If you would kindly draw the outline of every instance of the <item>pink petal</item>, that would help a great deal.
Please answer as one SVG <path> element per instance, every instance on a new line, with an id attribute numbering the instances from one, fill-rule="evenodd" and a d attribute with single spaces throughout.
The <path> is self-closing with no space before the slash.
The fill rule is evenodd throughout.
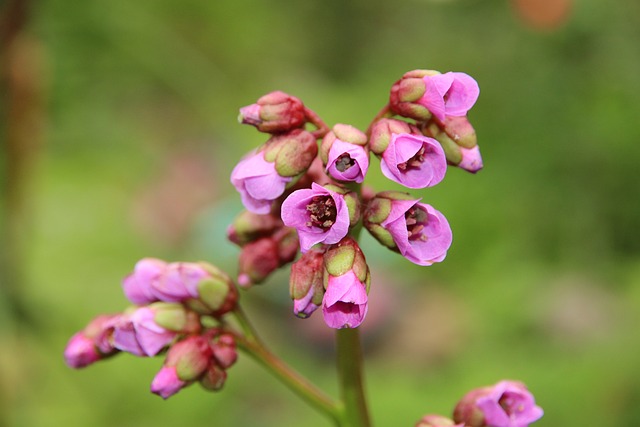
<path id="1" fill-rule="evenodd" d="M 422 77 L 426 87 L 425 93 L 418 102 L 425 107 L 437 118 L 441 121 L 444 121 L 445 117 L 445 104 L 444 97 L 451 86 L 453 82 L 453 76 L 446 74 L 440 74 L 438 75 Z"/>
<path id="2" fill-rule="evenodd" d="M 465 116 L 467 113 L 473 106 L 477 100 L 479 95 L 479 87 L 476 81 L 470 76 L 464 73 L 458 72 L 450 72 L 445 74 L 450 76 L 454 79 L 447 93 L 447 98 L 445 105 L 446 115 L 455 116 Z"/>

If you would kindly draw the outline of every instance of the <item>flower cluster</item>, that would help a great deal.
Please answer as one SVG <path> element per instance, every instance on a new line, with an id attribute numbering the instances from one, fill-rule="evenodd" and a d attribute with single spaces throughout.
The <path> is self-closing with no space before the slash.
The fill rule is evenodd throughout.
<path id="1" fill-rule="evenodd" d="M 241 246 L 239 284 L 261 283 L 271 272 L 294 259 L 296 254 L 290 251 L 292 239 L 286 239 L 286 245 L 278 243 L 276 230 L 295 230 L 302 256 L 291 268 L 290 290 L 296 316 L 306 318 L 322 305 L 325 322 L 332 328 L 354 328 L 361 324 L 367 311 L 369 275 L 364 256 L 356 241 L 348 236 L 357 234 L 362 224 L 381 243 L 416 264 L 426 266 L 443 260 L 451 244 L 452 232 L 444 215 L 420 199 L 399 191 L 383 191 L 376 194 L 362 186 L 369 170 L 371 152 L 379 158 L 381 173 L 390 180 L 410 189 L 421 189 L 435 186 L 444 179 L 449 164 L 474 172 L 480 169 L 481 163 L 473 129 L 465 117 L 479 95 L 478 84 L 467 74 L 416 70 L 404 75 L 391 89 L 389 103 L 373 121 L 366 133 L 346 124 L 337 124 L 330 129 L 297 98 L 280 92 L 266 95 L 253 104 L 240 109 L 240 121 L 270 135 L 265 144 L 240 161 L 231 174 L 231 181 L 240 194 L 247 211 L 240 216 L 251 219 L 246 236 L 238 238 L 238 225 L 230 229 L 228 238 Z M 351 254 L 341 269 L 334 269 L 334 251 Z M 309 123 L 318 129 L 312 132 L 304 129 Z"/>
<path id="2" fill-rule="evenodd" d="M 237 290 L 229 276 L 210 264 L 181 262 L 169 263 L 156 259 L 144 258 L 136 264 L 133 272 L 122 281 L 125 295 L 134 305 L 117 314 L 98 316 L 69 340 L 64 353 L 66 363 L 73 368 L 82 368 L 121 352 L 143 357 L 153 357 L 167 350 L 166 362 L 152 383 L 151 390 L 165 399 L 191 383 L 198 381 L 207 389 L 216 390 L 223 386 L 227 370 L 235 362 L 236 354 L 234 337 L 218 329 L 205 326 L 207 319 L 217 320 L 234 309 L 238 298 Z"/>
<path id="3" fill-rule="evenodd" d="M 470 391 L 459 401 L 454 410 L 453 420 L 439 415 L 426 415 L 417 423 L 415 427 L 527 427 L 532 423 L 540 419 L 543 415 L 543 410 L 535 404 L 535 399 L 523 383 L 517 381 L 503 380 L 494 385 L 478 388 Z"/>

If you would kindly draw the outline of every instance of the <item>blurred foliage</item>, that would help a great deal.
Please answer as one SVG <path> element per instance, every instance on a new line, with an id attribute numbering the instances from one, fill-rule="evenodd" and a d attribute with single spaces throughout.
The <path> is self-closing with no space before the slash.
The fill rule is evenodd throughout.
<path id="1" fill-rule="evenodd" d="M 24 190 L 30 206 L 31 229 L 24 234 L 21 296 L 36 323 L 28 326 L 0 314 L 0 426 L 129 426 L 198 425 L 324 426 L 328 423 L 245 357 L 232 369 L 224 392 L 212 395 L 192 386 L 165 402 L 148 392 L 148 384 L 162 362 L 123 356 L 78 373 L 65 368 L 61 354 L 68 337 L 98 313 L 120 311 L 126 303 L 118 284 L 138 258 L 149 255 L 174 260 L 204 259 L 234 269 L 237 250 L 223 240 L 225 227 L 241 207 L 227 178 L 236 160 L 264 139 L 256 131 L 236 124 L 237 109 L 276 88 L 298 96 L 329 123 L 348 122 L 363 129 L 387 100 L 389 86 L 406 71 L 417 68 L 464 71 L 478 79 L 482 95 L 469 116 L 478 133 L 486 168 L 475 176 L 451 169 L 443 184 L 419 193 L 448 217 L 454 231 L 454 244 L 445 263 L 427 268 L 416 267 L 370 242 L 363 248 L 374 269 L 371 299 L 380 298 L 378 319 L 370 310 L 368 386 L 376 426 L 410 426 L 426 412 L 447 413 L 468 389 L 512 377 L 526 382 L 547 414 L 536 426 L 638 425 L 640 421 L 640 338 L 637 332 L 640 313 L 640 130 L 635 119 L 640 107 L 640 2 L 576 1 L 563 26 L 539 31 L 524 24 L 507 1 L 335 0 L 304 2 L 240 0 L 34 1 L 28 32 L 39 40 L 44 52 L 46 146 L 38 153 Z M 334 393 L 331 340 L 314 323 L 291 320 L 285 273 L 242 296 L 277 353 Z M 382 178 L 373 159 L 372 181 L 377 190 L 396 188 Z"/>

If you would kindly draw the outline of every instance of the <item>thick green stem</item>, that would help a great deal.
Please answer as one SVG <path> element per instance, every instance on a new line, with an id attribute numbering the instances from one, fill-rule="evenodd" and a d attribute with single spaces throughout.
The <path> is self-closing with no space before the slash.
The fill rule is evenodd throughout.
<path id="1" fill-rule="evenodd" d="M 331 419 L 332 419 L 336 426 L 342 426 L 341 419 L 340 404 L 326 394 L 268 350 L 262 343 L 250 323 L 248 319 L 238 307 L 234 312 L 235 317 L 243 331 L 244 335 L 234 333 L 238 347 L 252 357 L 264 367 L 285 385 L 297 394 L 311 406 Z"/>
<path id="2" fill-rule="evenodd" d="M 342 427 L 370 427 L 370 422 L 363 384 L 363 363 L 362 351 L 359 334 L 359 329 L 345 328 L 336 331 L 337 345 L 337 363 L 340 386 L 341 396 L 344 405 L 343 420 Z"/>

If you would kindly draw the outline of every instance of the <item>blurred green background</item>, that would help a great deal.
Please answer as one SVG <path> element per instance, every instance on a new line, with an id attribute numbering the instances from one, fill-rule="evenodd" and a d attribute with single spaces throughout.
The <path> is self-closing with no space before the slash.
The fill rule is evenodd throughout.
<path id="1" fill-rule="evenodd" d="M 370 313 L 366 323 L 368 393 L 376 426 L 411 426 L 425 413 L 449 414 L 457 400 L 471 388 L 510 378 L 526 382 L 547 414 L 536 426 L 640 426 L 640 125 L 640 2 L 578 0 L 565 12 L 569 1 L 401 0 L 257 1 L 253 0 L 0 1 L 2 17 L 2 184 L 0 254 L 0 426 L 326 426 L 331 425 L 245 356 L 232 368 L 224 391 L 213 395 L 194 386 L 165 401 L 149 393 L 149 383 L 163 362 L 123 355 L 81 371 L 68 370 L 61 355 L 68 338 L 99 313 L 119 312 L 127 305 L 119 284 L 140 257 L 153 256 L 171 260 L 208 260 L 234 272 L 237 249 L 223 239 L 226 225 L 242 207 L 227 177 L 240 156 L 265 140 L 261 134 L 236 122 L 238 108 L 277 88 L 298 96 L 328 123 L 350 123 L 362 129 L 387 101 L 389 87 L 406 71 L 421 68 L 467 72 L 478 80 L 482 95 L 469 116 L 477 131 L 486 168 L 475 176 L 452 168 L 441 185 L 417 193 L 448 216 L 455 238 L 446 262 L 427 268 L 415 266 L 366 239 L 362 245 L 373 270 Z M 285 273 L 242 295 L 249 313 L 277 353 L 335 394 L 331 338 L 315 319 L 303 322 L 292 317 Z M 382 178 L 374 159 L 370 179 L 376 190 L 397 188 Z"/>

